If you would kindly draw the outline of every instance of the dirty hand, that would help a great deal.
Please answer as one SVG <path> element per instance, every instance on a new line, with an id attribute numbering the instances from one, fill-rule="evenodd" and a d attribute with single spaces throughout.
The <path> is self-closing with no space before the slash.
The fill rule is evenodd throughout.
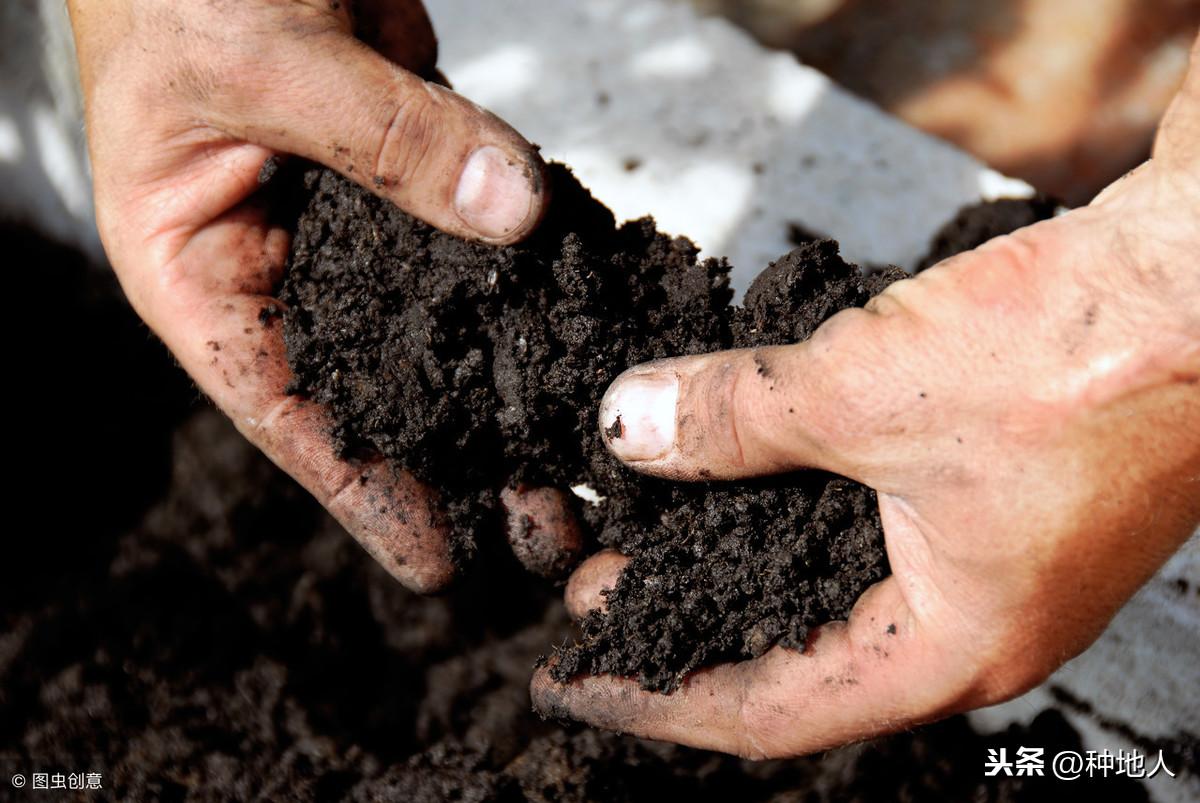
<path id="1" fill-rule="evenodd" d="M 314 494 L 381 563 L 405 584 L 422 592 L 442 587 L 453 574 L 433 492 L 409 476 L 336 459 L 321 410 L 283 392 L 289 378 L 281 332 L 270 311 L 281 309 L 271 295 L 281 275 L 290 243 L 287 231 L 273 224 L 255 193 L 260 169 L 272 154 L 294 154 L 325 163 L 414 215 L 452 234 L 506 244 L 528 235 L 543 211 L 542 164 L 534 148 L 502 121 L 445 88 L 419 78 L 433 71 L 437 44 L 421 3 L 402 0 L 196 0 L 69 0 L 85 97 L 99 231 L 119 279 L 133 306 L 205 392 L 257 446 Z M 553 492 L 506 495 L 517 515 L 557 505 Z M 379 49 L 371 50 L 351 35 L 355 23 Z"/>
<path id="2" fill-rule="evenodd" d="M 856 479 L 877 490 L 892 575 L 866 591 L 845 622 L 823 626 L 804 653 L 775 647 L 756 660 L 698 671 L 672 696 L 642 691 L 632 678 L 582 677 L 562 686 L 540 669 L 532 684 L 533 703 L 544 714 L 574 717 L 605 728 L 753 757 L 794 755 L 897 730 L 953 713 L 1006 700 L 1029 689 L 1092 642 L 1123 603 L 1190 534 L 1200 518 L 1200 127 L 1200 63 L 1194 56 L 1190 80 L 1163 122 L 1153 160 L 1104 192 L 1092 205 L 1004 237 L 892 286 L 863 309 L 843 311 L 802 344 L 667 360 L 635 367 L 614 381 L 601 407 L 602 432 L 620 415 L 624 436 L 609 442 L 613 453 L 638 471 L 681 481 L 709 475 L 728 480 L 813 466 Z M 568 585 L 567 605 L 576 617 L 603 604 L 602 589 L 612 587 L 625 559 L 607 551 L 583 564 Z"/>

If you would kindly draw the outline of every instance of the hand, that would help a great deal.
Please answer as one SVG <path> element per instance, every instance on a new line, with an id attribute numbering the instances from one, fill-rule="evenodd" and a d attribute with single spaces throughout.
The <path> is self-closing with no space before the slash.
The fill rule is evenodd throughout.
<path id="1" fill-rule="evenodd" d="M 85 97 L 99 231 L 124 290 L 134 307 L 201 387 L 249 439 L 309 490 L 397 579 L 419 591 L 442 587 L 453 574 L 434 493 L 406 474 L 340 461 L 333 452 L 322 410 L 284 392 L 289 376 L 281 334 L 269 311 L 282 308 L 272 297 L 289 251 L 289 233 L 271 222 L 255 192 L 260 169 L 272 154 L 294 154 L 325 163 L 413 214 L 451 233 L 501 244 L 519 240 L 538 223 L 545 201 L 541 162 L 534 148 L 500 120 L 441 86 L 420 79 L 433 70 L 437 44 L 421 4 L 402 0 L 360 0 L 352 5 L 360 29 L 372 30 L 378 53 L 352 37 L 351 4 L 345 0 L 195 0 L 70 0 Z M 515 516 L 553 517 L 562 497 L 543 491 L 505 494 Z"/>
<path id="2" fill-rule="evenodd" d="M 1153 161 L 1104 192 L 1092 205 L 994 241 L 893 286 L 863 309 L 839 313 L 802 344 L 668 360 L 636 367 L 615 380 L 601 407 L 601 429 L 620 414 L 625 435 L 609 447 L 632 468 L 684 481 L 704 475 L 730 479 L 818 466 L 876 488 L 893 575 L 867 590 L 845 622 L 824 626 L 804 654 L 777 647 L 752 661 L 698 671 L 672 696 L 642 691 L 634 679 L 586 676 L 560 686 L 542 668 L 531 683 L 535 706 L 543 713 L 572 716 L 601 727 L 754 757 L 794 756 L 1016 697 L 1094 641 L 1116 611 L 1194 529 L 1200 513 L 1200 269 L 1200 73 L 1196 68 L 1163 124 Z M 586 561 L 568 584 L 567 605 L 575 616 L 603 605 L 602 589 L 612 587 L 625 559 L 609 551 Z"/>

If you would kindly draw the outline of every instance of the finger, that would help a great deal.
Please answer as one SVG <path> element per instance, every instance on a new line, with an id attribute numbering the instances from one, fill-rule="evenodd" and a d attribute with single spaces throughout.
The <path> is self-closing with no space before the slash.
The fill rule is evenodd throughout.
<path id="1" fill-rule="evenodd" d="M 813 341 L 792 345 L 739 350 L 655 361 L 629 369 L 612 383 L 600 404 L 599 425 L 604 441 L 613 454 L 638 471 L 673 479 L 727 479 L 781 472 L 803 467 L 818 467 L 858 479 L 857 468 L 839 448 L 851 413 L 844 405 L 842 388 L 855 367 L 848 361 L 832 372 L 815 365 Z"/>
<path id="2" fill-rule="evenodd" d="M 582 534 L 565 495 L 556 489 L 519 487 L 502 489 L 501 500 L 507 514 L 507 536 L 514 554 L 529 571 L 540 576 L 553 579 L 564 576 L 577 562 L 583 547 Z"/>
<path id="3" fill-rule="evenodd" d="M 607 601 L 605 593 L 614 588 L 620 573 L 630 559 L 613 549 L 605 549 L 589 557 L 573 572 L 568 582 L 564 596 L 567 609 L 573 619 L 581 619 L 593 610 L 607 611 Z"/>
<path id="4" fill-rule="evenodd" d="M 353 465 L 337 458 L 329 439 L 329 423 L 320 407 L 284 392 L 290 378 L 279 319 L 283 307 L 269 294 L 286 258 L 288 239 L 284 232 L 265 230 L 261 213 L 242 206 L 195 234 L 158 278 L 133 273 L 143 317 L 157 332 L 198 385 L 229 416 L 244 435 L 316 497 L 386 570 L 407 586 L 424 594 L 445 586 L 453 576 L 445 529 L 438 516 L 436 494 L 410 476 L 378 462 Z"/>
<path id="5" fill-rule="evenodd" d="M 530 685 L 534 708 L 545 717 L 580 719 L 594 726 L 639 736 L 756 758 L 792 756 L 890 732 L 951 713 L 973 703 L 972 673 L 964 654 L 930 637 L 909 613 L 896 580 L 891 577 L 866 592 L 847 622 L 823 626 L 802 653 L 777 646 L 756 660 L 697 671 L 672 695 L 643 691 L 634 679 L 586 675 L 563 685 L 553 681 L 548 667 L 539 668 Z"/>
<path id="6" fill-rule="evenodd" d="M 242 78 L 217 105 L 217 126 L 228 134 L 277 151 L 294 153 L 325 164 L 443 231 L 495 243 L 513 243 L 528 234 L 540 220 L 546 200 L 545 168 L 535 148 L 503 121 L 451 91 L 399 67 L 339 29 L 333 28 L 285 42 L 268 62 L 253 61 L 253 75 Z"/>

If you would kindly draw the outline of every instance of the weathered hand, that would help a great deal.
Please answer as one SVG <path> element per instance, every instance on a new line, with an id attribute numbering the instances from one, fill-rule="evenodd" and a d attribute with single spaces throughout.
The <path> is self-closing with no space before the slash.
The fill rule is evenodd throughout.
<path id="1" fill-rule="evenodd" d="M 1153 161 L 1111 187 L 1090 206 L 993 241 L 890 288 L 862 310 L 844 311 L 802 344 L 668 360 L 632 368 L 613 383 L 599 412 L 602 431 L 619 415 L 625 431 L 609 448 L 638 471 L 684 481 L 703 475 L 729 479 L 815 466 L 854 478 L 877 490 L 893 575 L 865 592 L 846 622 L 823 626 L 805 654 L 776 647 L 756 660 L 697 672 L 672 696 L 642 691 L 632 679 L 587 676 L 559 686 L 541 669 L 531 685 L 535 705 L 545 713 L 576 717 L 602 727 L 755 757 L 794 755 L 895 730 L 1019 695 L 1092 643 L 1116 611 L 1192 531 L 1200 517 L 1200 302 L 1200 74 L 1196 68 L 1163 124 Z M 584 563 L 568 586 L 568 606 L 576 616 L 603 604 L 601 589 L 611 587 L 625 559 L 609 551 Z"/>
<path id="2" fill-rule="evenodd" d="M 273 293 L 289 250 L 289 232 L 272 224 L 256 193 L 260 168 L 275 153 L 297 154 L 327 164 L 418 217 L 451 233 L 504 244 L 522 238 L 538 223 L 545 200 L 542 163 L 534 148 L 500 120 L 452 92 L 418 77 L 433 71 L 437 44 L 421 4 L 402 0 L 196 0 L 70 0 L 85 95 L 99 229 L 109 257 L 132 304 L 198 384 L 255 444 L 313 493 L 390 572 L 413 589 L 428 591 L 445 585 L 452 573 L 434 493 L 409 476 L 373 465 L 353 465 L 335 458 L 321 409 L 283 392 L 289 378 Z M 536 515 L 556 501 L 543 493 L 505 495 L 515 513 Z M 352 36 L 352 13 L 379 49 L 372 50 Z"/>

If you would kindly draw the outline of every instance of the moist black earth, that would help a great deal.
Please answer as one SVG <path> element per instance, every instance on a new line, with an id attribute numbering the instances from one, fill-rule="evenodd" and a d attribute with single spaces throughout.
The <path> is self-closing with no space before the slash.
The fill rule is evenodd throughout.
<path id="1" fill-rule="evenodd" d="M 931 242 L 929 251 L 919 262 L 915 271 L 919 272 L 961 252 L 972 249 L 994 238 L 1052 217 L 1062 204 L 1049 196 L 1040 193 L 1025 199 L 1002 199 L 974 204 L 964 207 L 936 233 Z"/>
<path id="2" fill-rule="evenodd" d="M 720 661 L 756 657 L 776 643 L 802 649 L 811 626 L 845 617 L 862 590 L 888 573 L 874 493 L 855 483 L 813 471 L 746 483 L 672 483 L 645 478 L 623 467 L 608 453 L 595 423 L 600 399 L 613 378 L 634 364 L 661 357 L 797 342 L 842 308 L 859 305 L 901 273 L 895 270 L 864 279 L 829 240 L 804 244 L 763 271 L 739 307 L 731 306 L 726 262 L 700 259 L 690 240 L 665 236 L 647 218 L 619 226 L 563 166 L 552 166 L 554 198 L 548 217 L 528 243 L 505 248 L 467 242 L 436 231 L 330 171 L 314 168 L 303 179 L 311 198 L 300 216 L 283 290 L 285 335 L 296 391 L 326 406 L 332 412 L 336 444 L 347 457 L 367 449 L 393 459 L 442 491 L 448 501 L 460 558 L 468 562 L 479 533 L 501 532 L 496 492 L 507 485 L 588 486 L 604 500 L 576 509 L 598 542 L 622 550 L 632 561 L 608 599 L 609 613 L 588 616 L 580 643 L 559 652 L 554 671 L 560 679 L 582 672 L 637 676 L 647 689 L 671 691 L 688 671 Z M 756 380 L 773 389 L 775 380 L 765 356 Z"/>
<path id="3" fill-rule="evenodd" d="M 758 763 L 542 721 L 531 713 L 527 690 L 530 664 L 547 643 L 566 638 L 571 631 L 556 588 L 524 571 L 502 548 L 493 551 L 488 572 L 472 573 L 454 594 L 425 599 L 403 590 L 307 495 L 208 406 L 123 301 L 110 274 L 88 270 L 79 254 L 49 244 L 22 227 L 0 224 L 0 249 L 17 264 L 38 267 L 13 273 L 19 298 L 54 298 L 55 316 L 37 331 L 37 349 L 17 353 L 16 373 L 32 390 L 15 434 L 28 481 L 18 481 L 23 524 L 9 528 L 0 581 L 0 801 L 49 794 L 11 787 L 17 773 L 100 772 L 104 791 L 86 793 L 89 800 L 659 801 L 672 798 L 702 801 L 1036 801 L 1062 799 L 1066 790 L 1096 801 L 1145 801 L 1145 789 L 1121 777 L 1056 785 L 1052 778 L 983 777 L 986 750 L 1024 746 L 1079 750 L 1079 737 L 1055 711 L 995 736 L 981 736 L 961 717 L 893 737 L 801 759 Z"/>

